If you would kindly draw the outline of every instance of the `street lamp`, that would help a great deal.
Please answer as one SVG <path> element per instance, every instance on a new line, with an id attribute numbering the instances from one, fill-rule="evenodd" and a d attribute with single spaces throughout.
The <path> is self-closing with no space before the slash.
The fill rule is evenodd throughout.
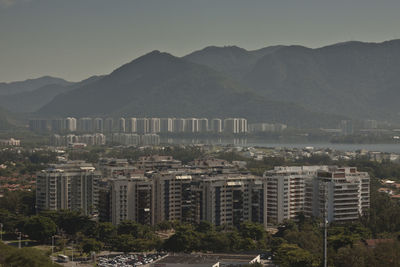
<path id="1" fill-rule="evenodd" d="M 0 240 L 3 241 L 3 225 L 4 224 L 0 223 Z"/>
<path id="2" fill-rule="evenodd" d="M 74 265 L 73 260 L 74 262 L 73 256 L 74 258 L 73 252 L 74 254 L 74 248 L 73 247 L 74 243 L 72 240 L 72 246 L 71 244 L 72 248 L 72 259 L 71 257 L 72 261 L 72 267 Z"/>

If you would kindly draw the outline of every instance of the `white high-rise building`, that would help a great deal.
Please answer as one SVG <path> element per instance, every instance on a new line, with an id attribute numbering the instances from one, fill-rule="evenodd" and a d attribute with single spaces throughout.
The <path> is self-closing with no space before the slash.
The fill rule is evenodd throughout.
<path id="1" fill-rule="evenodd" d="M 186 127 L 186 119 L 182 118 L 174 118 L 173 121 L 173 132 L 176 133 L 181 133 L 185 131 Z"/>
<path id="2" fill-rule="evenodd" d="M 368 172 L 358 172 L 356 167 L 336 168 L 338 167 L 325 171 L 319 171 L 313 185 L 313 217 L 327 217 L 328 222 L 338 221 L 341 222 L 353 221 L 358 220 L 360 216 L 367 215 L 370 205 L 370 178 Z"/>
<path id="3" fill-rule="evenodd" d="M 114 119 L 112 118 L 106 118 L 104 122 L 104 130 L 106 133 L 110 133 L 113 132 L 114 128 Z"/>
<path id="4" fill-rule="evenodd" d="M 159 133 L 160 131 L 160 118 L 150 118 L 149 121 L 149 132 L 152 133 Z"/>
<path id="5" fill-rule="evenodd" d="M 118 178 L 110 181 L 111 187 L 110 201 L 111 211 L 111 220 L 114 225 L 116 225 L 125 220 L 132 220 L 145 225 L 153 225 L 155 213 L 154 210 L 154 196 L 153 191 L 154 184 L 153 180 L 143 177 L 139 177 L 135 178 Z"/>
<path id="6" fill-rule="evenodd" d="M 120 118 L 118 124 L 118 128 L 120 133 L 122 133 L 126 132 L 126 122 L 125 118 Z"/>
<path id="7" fill-rule="evenodd" d="M 77 129 L 77 122 L 76 118 L 71 117 L 67 117 L 65 120 L 65 127 L 67 131 L 71 132 L 75 132 Z"/>
<path id="8" fill-rule="evenodd" d="M 228 133 L 232 133 L 234 134 L 239 133 L 239 120 L 235 118 L 228 118 L 224 120 L 224 132 Z"/>
<path id="9" fill-rule="evenodd" d="M 163 133 L 169 133 L 173 132 L 173 119 L 171 118 L 161 118 L 160 121 L 160 132 Z"/>
<path id="10" fill-rule="evenodd" d="M 329 222 L 335 221 L 342 222 L 353 220 L 357 220 L 360 216 L 365 214 L 369 207 L 369 174 L 364 172 L 359 172 L 353 167 L 342 168 L 323 166 L 294 166 L 292 167 L 275 167 L 273 171 L 268 171 L 263 175 L 267 180 L 267 213 L 268 223 L 280 223 L 286 219 L 296 219 L 298 215 L 302 213 L 306 216 L 323 217 L 326 215 Z"/>
<path id="11" fill-rule="evenodd" d="M 211 130 L 215 133 L 221 133 L 223 131 L 222 120 L 217 118 L 215 118 L 211 120 Z"/>
<path id="12" fill-rule="evenodd" d="M 264 193 L 266 185 L 265 181 L 260 177 L 250 175 L 226 174 L 224 175 L 197 177 L 192 184 L 191 190 L 193 195 L 191 200 L 193 209 L 194 218 L 194 222 L 198 223 L 202 221 L 207 221 L 215 225 L 229 225 L 238 226 L 245 221 L 252 221 L 266 225 L 267 215 L 265 208 L 267 204 L 267 200 Z"/>
<path id="13" fill-rule="evenodd" d="M 104 128 L 104 120 L 101 118 L 95 118 L 94 121 L 94 132 L 98 132 L 99 133 L 103 132 Z"/>
<path id="14" fill-rule="evenodd" d="M 198 131 L 204 133 L 208 132 L 209 129 L 208 124 L 209 123 L 207 118 L 201 118 L 199 119 L 198 120 Z"/>
<path id="15" fill-rule="evenodd" d="M 138 118 L 137 121 L 137 133 L 140 134 L 145 134 L 150 132 L 150 130 L 149 119 L 145 118 Z"/>
<path id="16" fill-rule="evenodd" d="M 241 118 L 239 120 L 238 118 L 239 129 L 239 133 L 246 133 L 248 132 L 247 119 Z"/>
<path id="17" fill-rule="evenodd" d="M 89 117 L 83 117 L 85 118 L 81 118 L 78 120 L 77 131 L 82 132 L 86 132 L 88 133 L 93 132 L 94 129 L 93 124 L 93 119 Z"/>
<path id="18" fill-rule="evenodd" d="M 133 118 L 128 118 L 126 122 L 127 127 L 126 130 L 129 133 L 136 133 L 137 131 L 137 119 L 132 117 Z"/>
<path id="19" fill-rule="evenodd" d="M 191 133 L 195 133 L 199 131 L 199 122 L 197 118 L 188 118 L 186 119 L 185 132 Z"/>

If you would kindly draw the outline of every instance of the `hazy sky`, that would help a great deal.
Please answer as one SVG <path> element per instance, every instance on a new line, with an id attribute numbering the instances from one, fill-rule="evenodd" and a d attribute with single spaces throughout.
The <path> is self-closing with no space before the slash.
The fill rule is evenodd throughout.
<path id="1" fill-rule="evenodd" d="M 48 75 L 60 77 L 74 81 L 80 80 L 96 74 L 107 74 L 117 67 L 143 54 L 156 49 L 180 56 L 210 45 L 236 45 L 249 50 L 277 44 L 297 44 L 313 47 L 318 47 L 337 42 L 355 40 L 378 42 L 386 40 L 400 38 L 400 0 L 233 0 L 71 0 L 0 0 L 0 81 L 6 82 Z"/>

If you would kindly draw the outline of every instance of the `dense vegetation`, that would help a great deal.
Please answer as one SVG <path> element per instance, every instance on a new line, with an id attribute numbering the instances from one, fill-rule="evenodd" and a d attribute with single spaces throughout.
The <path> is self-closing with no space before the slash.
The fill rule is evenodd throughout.
<path id="1" fill-rule="evenodd" d="M 8 267 L 14 266 L 45 267 L 56 267 L 60 265 L 53 264 L 48 256 L 38 250 L 31 248 L 26 248 L 18 249 L 11 246 L 6 245 L 0 242 L 0 266 Z"/>

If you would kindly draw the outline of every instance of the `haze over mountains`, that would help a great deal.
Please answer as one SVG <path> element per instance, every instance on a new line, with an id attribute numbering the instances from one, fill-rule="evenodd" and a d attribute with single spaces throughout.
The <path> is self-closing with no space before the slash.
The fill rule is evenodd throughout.
<path id="1" fill-rule="evenodd" d="M 28 86 L 17 88 L 0 84 L 0 92 L 7 92 L 7 96 L 0 97 L 0 105 L 12 111 L 27 112 L 35 112 L 36 116 L 176 116 L 217 117 L 238 116 L 248 118 L 250 122 L 282 122 L 297 127 L 324 127 L 335 126 L 342 118 L 369 119 L 383 119 L 399 122 L 400 107 L 397 103 L 400 96 L 400 39 L 379 43 L 346 42 L 315 49 L 298 46 L 274 46 L 252 51 L 233 46 L 221 47 L 209 47 L 180 58 L 166 53 L 154 51 L 122 66 L 108 75 L 73 84 L 57 79 L 41 84 L 34 89 Z"/>

